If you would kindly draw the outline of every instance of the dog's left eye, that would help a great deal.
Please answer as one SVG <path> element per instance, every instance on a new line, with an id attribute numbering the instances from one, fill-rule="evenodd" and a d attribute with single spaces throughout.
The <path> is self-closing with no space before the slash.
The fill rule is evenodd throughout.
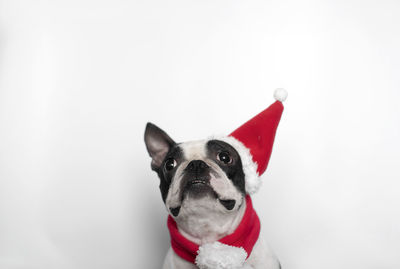
<path id="1" fill-rule="evenodd" d="M 168 158 L 170 159 L 166 160 L 165 165 L 165 169 L 168 171 L 172 170 L 176 165 L 176 161 L 172 158 Z"/>
<path id="2" fill-rule="evenodd" d="M 226 164 L 228 164 L 232 162 L 232 160 L 228 153 L 226 152 L 221 152 L 217 155 L 217 159 L 222 162 Z"/>

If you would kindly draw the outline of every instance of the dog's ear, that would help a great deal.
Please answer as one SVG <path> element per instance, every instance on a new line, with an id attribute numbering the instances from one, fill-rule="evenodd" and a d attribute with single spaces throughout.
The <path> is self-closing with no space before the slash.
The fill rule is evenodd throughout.
<path id="1" fill-rule="evenodd" d="M 145 142 L 148 152 L 152 159 L 151 166 L 153 170 L 158 170 L 160 167 L 166 155 L 175 143 L 164 131 L 152 123 L 148 122 L 146 126 L 144 137 Z"/>

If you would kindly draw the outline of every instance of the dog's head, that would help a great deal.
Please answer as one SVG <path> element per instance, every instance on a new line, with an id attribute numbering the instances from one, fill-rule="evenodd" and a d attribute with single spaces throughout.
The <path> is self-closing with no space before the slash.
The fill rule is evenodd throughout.
<path id="1" fill-rule="evenodd" d="M 261 183 L 259 176 L 265 172 L 269 161 L 276 132 L 283 110 L 282 102 L 287 98 L 287 92 L 283 89 L 277 89 L 273 95 L 277 101 L 238 128 L 227 136 L 217 139 L 212 139 L 180 143 L 176 143 L 162 130 L 153 124 L 148 123 L 145 132 L 145 141 L 147 149 L 152 159 L 151 166 L 157 173 L 160 179 L 160 188 L 163 200 L 168 210 L 173 217 L 183 219 L 187 216 L 204 217 L 208 218 L 225 214 L 231 216 L 238 212 L 242 205 L 246 194 L 252 194 L 257 191 Z"/>
<path id="2" fill-rule="evenodd" d="M 208 204 L 207 208 L 215 211 L 220 214 L 223 213 L 231 213 L 238 210 L 244 200 L 246 192 L 245 187 L 245 178 L 241 159 L 239 153 L 229 144 L 221 140 L 215 139 L 177 143 L 172 139 L 162 130 L 153 124 L 148 123 L 145 132 L 145 141 L 147 149 L 152 159 L 151 166 L 153 170 L 157 173 L 160 179 L 160 189 L 162 197 L 166 207 L 173 217 L 178 217 L 185 207 L 192 207 L 193 203 L 200 200 Z"/>

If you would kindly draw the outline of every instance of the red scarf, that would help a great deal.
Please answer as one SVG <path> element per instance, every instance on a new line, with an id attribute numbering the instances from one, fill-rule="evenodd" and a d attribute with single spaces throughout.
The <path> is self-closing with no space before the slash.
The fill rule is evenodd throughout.
<path id="1" fill-rule="evenodd" d="M 260 228 L 260 222 L 258 216 L 253 208 L 251 199 L 248 194 L 246 197 L 246 210 L 240 223 L 234 232 L 218 240 L 221 243 L 236 247 L 242 247 L 247 253 L 247 258 L 249 257 L 256 242 L 259 236 Z M 172 248 L 177 255 L 183 259 L 195 264 L 195 260 L 199 247 L 200 246 L 186 238 L 179 232 L 176 221 L 169 215 L 167 223 L 170 234 Z"/>

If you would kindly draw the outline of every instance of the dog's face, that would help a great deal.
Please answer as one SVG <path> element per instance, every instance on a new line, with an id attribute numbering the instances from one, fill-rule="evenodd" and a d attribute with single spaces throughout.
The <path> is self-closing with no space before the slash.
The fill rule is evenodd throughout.
<path id="1" fill-rule="evenodd" d="M 212 210 L 219 214 L 229 214 L 233 213 L 239 209 L 244 199 L 245 193 L 245 185 L 244 174 L 240 157 L 237 151 L 230 145 L 220 140 L 207 140 L 179 143 L 175 143 L 164 131 L 149 122 L 146 127 L 145 136 L 145 141 L 147 149 L 152 159 L 151 166 L 154 171 L 156 171 L 160 179 L 160 188 L 162 197 L 168 211 L 176 218 L 186 212 L 195 204 L 207 204 L 207 210 Z"/>

